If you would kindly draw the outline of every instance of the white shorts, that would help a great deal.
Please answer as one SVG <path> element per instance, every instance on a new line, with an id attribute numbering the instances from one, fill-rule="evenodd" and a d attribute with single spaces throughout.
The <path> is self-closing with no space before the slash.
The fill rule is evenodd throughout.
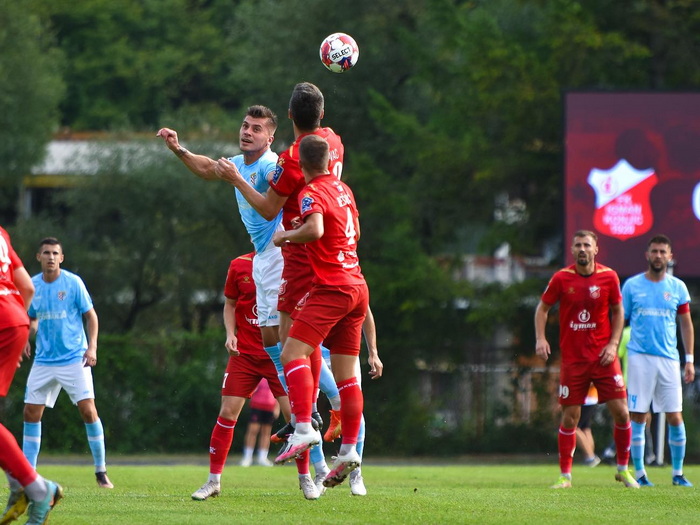
<path id="1" fill-rule="evenodd" d="M 649 411 L 652 403 L 654 413 L 661 413 L 682 412 L 682 390 L 680 365 L 679 361 L 658 356 L 640 353 L 630 352 L 628 358 L 627 384 L 628 396 L 628 406 L 630 412 L 645 413 Z"/>
<path id="2" fill-rule="evenodd" d="M 57 398 L 62 388 L 67 392 L 73 404 L 76 404 L 83 399 L 95 399 L 91 367 L 83 366 L 82 362 L 74 364 L 62 366 L 46 366 L 34 364 L 31 369 L 27 382 L 24 403 L 44 405 L 50 408 L 54 407 Z"/>
<path id="3" fill-rule="evenodd" d="M 279 326 L 279 314 L 277 307 L 279 289 L 282 277 L 283 263 L 283 258 L 281 249 L 270 242 L 266 248 L 261 252 L 256 253 L 253 259 L 253 277 L 256 287 L 256 296 L 259 326 Z"/>

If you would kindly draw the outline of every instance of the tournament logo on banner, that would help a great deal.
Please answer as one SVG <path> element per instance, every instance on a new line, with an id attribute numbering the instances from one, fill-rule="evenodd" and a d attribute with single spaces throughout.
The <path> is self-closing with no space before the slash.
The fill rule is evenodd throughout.
<path id="1" fill-rule="evenodd" d="M 615 166 L 608 170 L 593 168 L 590 172 L 588 178 L 589 185 L 596 191 L 596 209 L 594 215 L 594 226 L 601 233 L 620 240 L 624 240 L 647 233 L 651 229 L 654 220 L 650 202 L 650 190 L 657 184 L 658 179 L 654 169 L 637 170 L 622 158 Z"/>

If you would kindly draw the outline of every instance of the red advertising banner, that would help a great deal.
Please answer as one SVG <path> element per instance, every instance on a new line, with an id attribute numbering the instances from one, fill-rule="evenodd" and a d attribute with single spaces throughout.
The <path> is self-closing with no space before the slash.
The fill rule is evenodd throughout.
<path id="1" fill-rule="evenodd" d="M 645 249 L 651 235 L 662 233 L 671 238 L 677 275 L 683 277 L 700 276 L 700 93 L 644 93 L 568 92 L 565 97 L 565 253 L 569 264 L 571 239 L 575 230 L 588 229 L 597 232 L 600 250 L 597 260 L 616 269 L 622 277 L 641 272 L 646 268 Z"/>

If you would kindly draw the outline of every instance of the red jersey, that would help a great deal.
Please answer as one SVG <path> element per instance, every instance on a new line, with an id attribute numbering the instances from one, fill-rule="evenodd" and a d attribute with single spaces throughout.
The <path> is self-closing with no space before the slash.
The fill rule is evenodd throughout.
<path id="1" fill-rule="evenodd" d="M 560 344 L 563 364 L 599 361 L 601 349 L 609 342 L 611 335 L 610 306 L 619 304 L 622 300 L 618 274 L 613 270 L 596 262 L 594 272 L 589 276 L 583 276 L 577 273 L 574 265 L 562 269 L 554 274 L 542 296 L 542 301 L 551 306 L 559 301 L 560 333 Z"/>
<path id="2" fill-rule="evenodd" d="M 257 314 L 256 289 L 252 274 L 252 260 L 255 253 L 251 253 L 237 257 L 231 261 L 228 272 L 224 290 L 225 298 L 236 300 L 235 315 L 237 329 L 236 333 L 238 350 L 243 353 L 259 356 L 267 356 L 264 350 Z"/>
<path id="3" fill-rule="evenodd" d="M 0 329 L 17 326 L 29 326 L 29 320 L 24 302 L 19 292 L 14 283 L 14 270 L 24 267 L 22 262 L 12 247 L 9 234 L 0 226 Z"/>
<path id="4" fill-rule="evenodd" d="M 314 213 L 322 213 L 324 232 L 320 239 L 306 244 L 310 263 L 314 271 L 314 283 L 334 286 L 364 284 L 365 280 L 361 272 L 357 251 L 355 221 L 359 215 L 353 194 L 349 187 L 332 174 L 315 177 L 303 190 L 299 196 L 299 207 L 303 219 Z"/>
<path id="5" fill-rule="evenodd" d="M 300 210 L 298 202 L 298 194 L 306 184 L 303 174 L 299 165 L 299 155 L 298 144 L 306 136 L 311 134 L 319 136 L 326 140 L 329 145 L 329 170 L 338 180 L 341 178 L 344 154 L 344 147 L 339 136 L 335 134 L 331 128 L 320 128 L 313 132 L 299 136 L 290 147 L 279 155 L 277 166 L 269 186 L 280 195 L 288 197 L 283 209 L 283 216 L 282 223 L 285 230 L 292 230 L 292 220 L 300 216 Z"/>

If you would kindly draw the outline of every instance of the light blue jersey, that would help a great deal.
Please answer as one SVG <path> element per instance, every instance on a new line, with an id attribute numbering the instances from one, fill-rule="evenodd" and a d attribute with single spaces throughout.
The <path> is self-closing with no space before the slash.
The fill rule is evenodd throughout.
<path id="1" fill-rule="evenodd" d="M 679 353 L 677 347 L 677 312 L 679 307 L 690 302 L 690 296 L 685 283 L 672 275 L 666 274 L 664 279 L 659 282 L 649 281 L 643 272 L 630 278 L 623 284 L 622 291 L 625 318 L 630 320 L 631 336 L 627 347 L 628 351 L 655 355 L 679 361 Z"/>
<path id="2" fill-rule="evenodd" d="M 259 214 L 247 201 L 238 189 L 235 189 L 239 210 L 242 220 L 254 246 L 256 252 L 262 252 L 269 244 L 275 231 L 279 229 L 282 217 L 282 210 L 273 220 L 268 221 Z M 262 194 L 268 190 L 269 186 L 267 175 L 275 170 L 278 156 L 268 149 L 257 161 L 250 165 L 246 165 L 242 154 L 229 159 L 236 167 L 244 179 L 257 191 Z"/>
<path id="3" fill-rule="evenodd" d="M 81 361 L 88 346 L 82 315 L 93 308 L 92 300 L 81 278 L 61 268 L 59 276 L 54 282 L 48 283 L 44 281 L 41 273 L 31 278 L 36 290 L 28 312 L 30 318 L 39 320 L 36 338 L 35 363 L 46 366 L 62 366 L 76 363 Z"/>

